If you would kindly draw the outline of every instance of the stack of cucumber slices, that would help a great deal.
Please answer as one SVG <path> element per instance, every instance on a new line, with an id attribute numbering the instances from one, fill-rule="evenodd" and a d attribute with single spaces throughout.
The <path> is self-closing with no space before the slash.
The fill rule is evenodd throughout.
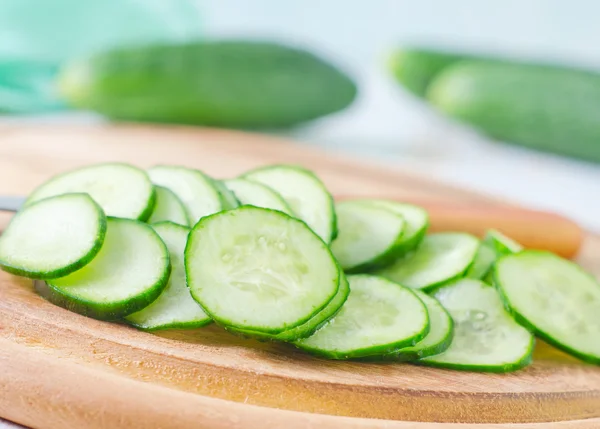
<path id="1" fill-rule="evenodd" d="M 162 329 L 196 329 L 213 322 L 235 335 L 290 344 L 303 351 L 326 358 L 365 361 L 411 362 L 431 366 L 473 371 L 508 372 L 531 364 L 535 336 L 585 361 L 600 365 L 600 284 L 575 264 L 545 251 L 527 250 L 498 231 L 491 231 L 482 239 L 459 231 L 428 234 L 429 216 L 424 209 L 410 204 L 378 199 L 334 200 L 316 174 L 298 166 L 280 165 L 261 167 L 234 178 L 219 180 L 194 169 L 178 166 L 157 166 L 145 171 L 131 165 L 112 163 L 87 166 L 55 177 L 35 189 L 0 237 L 0 264 L 6 272 L 42 281 L 36 282 L 38 292 L 55 304 L 90 317 L 124 322 L 146 331 Z"/>

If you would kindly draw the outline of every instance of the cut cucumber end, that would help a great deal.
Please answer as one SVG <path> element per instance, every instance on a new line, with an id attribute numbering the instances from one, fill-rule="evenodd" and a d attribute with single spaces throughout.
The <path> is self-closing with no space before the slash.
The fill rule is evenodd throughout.
<path id="1" fill-rule="evenodd" d="M 107 219 L 100 206 L 86 194 L 65 194 L 37 201 L 28 205 L 15 215 L 0 238 L 0 264 L 5 271 L 30 278 L 43 279 L 52 279 L 67 275 L 89 264 L 100 250 L 105 238 L 107 226 Z"/>
<path id="2" fill-rule="evenodd" d="M 319 312 L 331 301 L 338 291 L 339 275 L 338 266 L 328 247 L 305 223 L 278 211 L 248 206 L 243 206 L 236 209 L 219 213 L 203 218 L 190 233 L 185 253 L 185 262 L 188 285 L 193 297 L 217 323 L 237 329 L 277 334 L 303 324 Z"/>
<path id="3" fill-rule="evenodd" d="M 87 193 L 100 205 L 107 216 L 111 216 L 135 219 L 145 221 L 151 215 L 155 202 L 155 195 L 154 188 L 147 175 L 143 170 L 128 164 L 118 163 L 105 163 L 85 167 L 58 175 L 49 180 L 41 185 L 31 193 L 24 205 L 28 205 L 36 201 L 50 197 L 70 193 Z"/>
<path id="4" fill-rule="evenodd" d="M 576 264 L 551 253 L 542 251 L 528 250 L 505 256 L 498 260 L 493 274 L 494 282 L 502 297 L 506 306 L 519 322 L 545 341 L 570 354 L 590 363 L 600 364 L 600 285 L 597 280 L 585 272 Z"/>
<path id="5" fill-rule="evenodd" d="M 530 332 L 515 322 L 506 311 L 495 289 L 478 280 L 468 279 L 461 279 L 443 286 L 434 292 L 434 297 L 442 304 L 452 317 L 454 324 L 454 338 L 448 349 L 443 353 L 423 359 L 418 362 L 426 365 L 465 370 L 496 372 L 506 372 L 519 369 L 531 363 L 534 339 Z"/>
<path id="6" fill-rule="evenodd" d="M 420 299 L 409 289 L 380 277 L 365 275 L 347 276 L 350 283 L 350 296 L 338 314 L 312 336 L 293 342 L 297 347 L 310 353 L 332 359 L 347 359 L 389 352 L 405 346 L 412 346 L 424 338 L 429 331 L 429 319 L 426 307 Z"/>
<path id="7" fill-rule="evenodd" d="M 333 198 L 319 178 L 311 171 L 299 166 L 287 165 L 275 165 L 256 169 L 244 174 L 241 178 L 252 180 L 263 184 L 273 189 L 283 197 L 296 216 L 302 220 L 326 242 L 330 243 L 337 235 L 337 221 Z"/>
<path id="8" fill-rule="evenodd" d="M 47 281 L 49 288 L 50 300 L 73 311 L 99 319 L 117 319 L 142 309 L 155 300 L 161 293 L 167 284 L 171 268 L 169 254 L 164 243 L 151 227 L 139 221 L 108 217 L 106 238 L 99 252 L 91 262 L 79 270 L 64 277 Z"/>

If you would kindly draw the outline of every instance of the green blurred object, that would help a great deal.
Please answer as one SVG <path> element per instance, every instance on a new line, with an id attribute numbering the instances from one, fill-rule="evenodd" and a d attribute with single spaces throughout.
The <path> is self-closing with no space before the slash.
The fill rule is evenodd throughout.
<path id="1" fill-rule="evenodd" d="M 556 65 L 531 63 L 487 56 L 476 57 L 472 55 L 425 49 L 412 48 L 398 50 L 391 68 L 399 82 L 414 94 L 429 101 L 431 105 L 451 117 L 473 126 L 494 139 L 539 150 L 600 163 L 600 73 Z"/>
<path id="2" fill-rule="evenodd" d="M 390 61 L 390 67 L 394 76 L 403 86 L 406 89 L 416 96 L 423 98 L 426 96 L 427 89 L 431 81 L 445 68 L 465 58 L 463 55 L 458 55 L 429 49 L 413 48 L 395 50 Z"/>
<path id="3" fill-rule="evenodd" d="M 356 87 L 352 80 L 332 65 L 304 50 L 267 42 L 239 41 L 213 41 L 176 45 L 158 45 L 109 51 L 69 64 L 60 76 L 60 90 L 74 106 L 95 111 L 117 120 L 161 122 L 247 128 L 286 127 L 341 110 L 351 104 L 356 94 Z"/>
<path id="4" fill-rule="evenodd" d="M 201 23 L 198 2 L 191 0 L 108 0 L 88 2 L 75 0 L 1 0 L 0 8 L 0 113 L 32 113 L 65 108 L 64 104 L 56 97 L 53 83 L 60 64 L 69 59 L 120 46 L 153 43 L 178 43 L 199 38 L 201 34 Z"/>

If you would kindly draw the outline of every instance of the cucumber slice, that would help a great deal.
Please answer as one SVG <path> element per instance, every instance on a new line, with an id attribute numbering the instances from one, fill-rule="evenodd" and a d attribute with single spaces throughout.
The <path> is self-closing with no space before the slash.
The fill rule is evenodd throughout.
<path id="1" fill-rule="evenodd" d="M 340 233 L 331 245 L 332 252 L 344 270 L 348 272 L 357 272 L 385 265 L 397 257 L 396 244 L 400 242 L 405 228 L 405 222 L 402 216 L 394 212 L 381 207 L 363 204 L 359 201 L 345 201 L 336 204 L 336 211 Z"/>
<path id="2" fill-rule="evenodd" d="M 153 224 L 168 221 L 185 226 L 189 226 L 189 221 L 187 217 L 186 209 L 181 201 L 173 192 L 166 188 L 159 186 L 155 186 L 156 198 L 156 203 L 152 214 L 147 222 Z"/>
<path id="3" fill-rule="evenodd" d="M 246 173 L 241 177 L 259 182 L 270 187 L 283 197 L 297 217 L 301 219 L 328 244 L 337 236 L 337 222 L 333 199 L 322 182 L 313 172 L 297 166 L 283 165 L 276 165 L 259 168 Z"/>
<path id="4" fill-rule="evenodd" d="M 346 302 L 338 314 L 312 336 L 293 342 L 297 347 L 313 354 L 333 359 L 347 359 L 389 352 L 405 346 L 412 346 L 425 337 L 429 330 L 429 318 L 424 304 L 411 290 L 380 277 L 365 275 L 353 275 L 348 277 L 351 292 Z"/>
<path id="5" fill-rule="evenodd" d="M 379 199 L 362 199 L 355 201 L 389 210 L 403 217 L 406 223 L 403 235 L 395 247 L 397 255 L 400 256 L 409 252 L 417 247 L 423 239 L 429 226 L 429 216 L 426 210 L 414 205 L 387 200 Z"/>
<path id="6" fill-rule="evenodd" d="M 200 171 L 198 170 L 177 166 L 159 165 L 149 169 L 148 173 L 153 183 L 169 189 L 180 199 L 186 209 L 187 214 L 191 225 L 195 224 L 198 220 L 205 216 L 218 212 L 224 209 L 222 198 L 221 194 L 215 185 L 215 181 Z"/>
<path id="7" fill-rule="evenodd" d="M 538 336 L 556 347 L 585 361 L 600 364 L 600 285 L 597 280 L 582 270 L 578 265 L 548 252 L 527 250 L 516 254 L 505 256 L 498 260 L 494 272 L 494 282 L 501 294 L 507 307 L 515 316 L 518 322 L 535 332 Z"/>
<path id="8" fill-rule="evenodd" d="M 479 246 L 479 240 L 471 234 L 446 232 L 433 234 L 425 237 L 419 247 L 413 252 L 398 260 L 391 265 L 375 272 L 377 274 L 408 287 L 419 289 L 428 290 L 454 279 L 462 277 L 473 262 Z"/>
<path id="9" fill-rule="evenodd" d="M 237 197 L 222 181 L 218 180 L 213 180 L 213 184 L 216 188 L 220 194 L 221 202 L 223 210 L 228 210 L 236 208 L 242 205 Z"/>
<path id="10" fill-rule="evenodd" d="M 453 324 L 452 319 L 449 314 L 437 300 L 418 290 L 412 290 L 426 306 L 430 322 L 430 330 L 426 337 L 415 345 L 411 347 L 402 348 L 386 354 L 366 357 L 362 360 L 375 361 L 398 361 L 402 362 L 418 360 L 427 357 L 439 354 L 448 349 L 453 339 Z"/>
<path id="11" fill-rule="evenodd" d="M 472 264 L 467 271 L 466 277 L 476 279 L 485 279 L 495 262 L 497 257 L 496 251 L 488 244 L 484 242 L 482 242 L 479 247 L 475 256 L 475 258 Z"/>
<path id="12" fill-rule="evenodd" d="M 155 204 L 155 195 L 154 188 L 147 175 L 144 171 L 131 165 L 119 163 L 106 163 L 93 165 L 61 174 L 56 176 L 44 183 L 32 192 L 25 203 L 27 205 L 44 198 L 69 193 L 87 193 L 96 201 L 108 216 L 136 219 L 144 221 L 150 216 Z"/>
<path id="13" fill-rule="evenodd" d="M 73 311 L 99 319 L 117 319 L 140 310 L 150 304 L 161 294 L 167 283 L 171 267 L 167 248 L 156 232 L 147 224 L 133 220 L 117 218 L 108 218 L 106 236 L 100 251 L 92 261 L 81 269 L 61 278 L 47 281 L 50 300 Z"/>
<path id="14" fill-rule="evenodd" d="M 38 201 L 27 206 L 15 215 L 0 238 L 0 264 L 5 271 L 30 278 L 50 279 L 64 276 L 77 270 L 89 263 L 99 252 L 105 237 L 107 221 L 102 209 L 86 194 L 66 194 Z"/>
<path id="15" fill-rule="evenodd" d="M 279 194 L 269 187 L 258 182 L 239 178 L 227 180 L 224 183 L 236 196 L 240 200 L 241 204 L 277 210 L 293 216 L 293 212 L 287 203 Z"/>
<path id="16" fill-rule="evenodd" d="M 166 245 L 169 252 L 172 268 L 168 284 L 159 297 L 148 306 L 138 312 L 128 315 L 125 319 L 134 326 L 144 330 L 155 330 L 173 328 L 195 328 L 203 326 L 211 322 L 209 317 L 193 299 L 186 284 L 184 261 L 184 253 L 188 235 L 190 229 L 186 227 L 169 222 L 164 222 L 152 226 Z"/>
<path id="17" fill-rule="evenodd" d="M 418 362 L 428 365 L 455 369 L 491 372 L 507 372 L 517 370 L 531 363 L 534 339 L 530 332 L 515 322 L 505 310 L 495 289 L 476 279 L 460 279 L 435 291 L 434 295 L 450 314 L 454 322 L 454 338 L 449 348 L 443 353 L 422 359 Z"/>
<path id="18" fill-rule="evenodd" d="M 341 268 L 339 268 L 339 284 L 338 291 L 331 301 L 320 311 L 306 322 L 298 326 L 277 334 L 264 333 L 247 330 L 242 330 L 230 327 L 225 327 L 229 331 L 247 337 L 251 337 L 266 340 L 275 340 L 289 342 L 308 337 L 311 335 L 339 312 L 346 301 L 350 292 L 349 283 L 346 276 Z"/>
<path id="19" fill-rule="evenodd" d="M 190 232 L 185 254 L 185 262 L 188 285 L 193 297 L 217 323 L 237 329 L 276 334 L 303 324 L 319 312 L 331 301 L 338 291 L 339 269 L 327 245 L 303 222 L 278 211 L 248 206 L 223 212 L 201 219 Z"/>
<path id="20" fill-rule="evenodd" d="M 502 255 L 511 254 L 519 252 L 523 250 L 523 246 L 518 243 L 500 232 L 492 229 L 487 231 L 484 238 L 484 242 L 491 246 L 496 252 L 498 255 Z"/>

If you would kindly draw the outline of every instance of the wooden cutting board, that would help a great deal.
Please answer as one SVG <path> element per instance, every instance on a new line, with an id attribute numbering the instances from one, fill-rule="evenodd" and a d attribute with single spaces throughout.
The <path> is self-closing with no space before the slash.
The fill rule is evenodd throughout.
<path id="1" fill-rule="evenodd" d="M 541 343 L 537 346 L 534 365 L 512 374 L 484 374 L 426 368 L 411 365 L 337 362 L 318 359 L 299 353 L 287 346 L 239 339 L 214 326 L 191 331 L 175 330 L 151 335 L 125 326 L 85 318 L 47 303 L 33 292 L 31 282 L 4 273 L 0 275 L 0 416 L 35 428 L 248 428 L 253 429 L 288 428 L 392 428 L 403 429 L 548 428 L 600 428 L 600 367 L 584 364 Z M 0 128 L 0 194 L 24 194 L 54 173 L 92 162 L 122 160 L 146 167 L 158 163 L 176 163 L 199 168 L 218 177 L 229 177 L 261 164 L 281 162 L 299 163 L 315 170 L 336 195 L 381 195 L 435 202 L 487 203 L 498 207 L 502 204 L 474 194 L 381 167 L 339 157 L 256 134 L 174 127 L 104 127 Z M 596 274 L 600 274 L 600 238 L 587 234 L 579 261 Z"/>

